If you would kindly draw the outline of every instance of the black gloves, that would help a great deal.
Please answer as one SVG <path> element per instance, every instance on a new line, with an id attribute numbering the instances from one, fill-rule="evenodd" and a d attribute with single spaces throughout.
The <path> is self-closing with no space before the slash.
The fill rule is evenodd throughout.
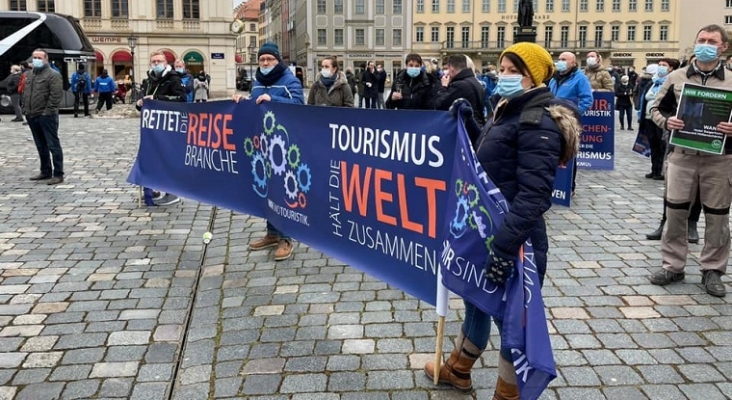
<path id="1" fill-rule="evenodd" d="M 503 286 L 509 278 L 513 276 L 515 269 L 515 258 L 502 253 L 503 252 L 496 252 L 493 248 L 491 251 L 486 262 L 485 271 L 487 279 L 498 286 Z"/>

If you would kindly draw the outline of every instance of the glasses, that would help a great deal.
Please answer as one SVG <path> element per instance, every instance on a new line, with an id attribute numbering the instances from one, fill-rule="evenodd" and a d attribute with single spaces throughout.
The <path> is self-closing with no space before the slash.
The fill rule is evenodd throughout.
<path id="1" fill-rule="evenodd" d="M 260 57 L 259 60 L 260 63 L 265 63 L 276 62 L 277 60 L 276 58 L 272 57 Z"/>
<path id="2" fill-rule="evenodd" d="M 166 63 L 166 60 L 151 60 L 150 63 L 153 64 L 153 65 Z"/>

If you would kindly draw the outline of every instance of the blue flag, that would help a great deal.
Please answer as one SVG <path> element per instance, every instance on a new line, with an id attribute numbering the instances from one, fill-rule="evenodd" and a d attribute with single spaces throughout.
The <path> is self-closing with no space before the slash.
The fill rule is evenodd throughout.
<path id="1" fill-rule="evenodd" d="M 452 189 L 447 202 L 447 216 L 443 230 L 442 273 L 443 284 L 451 291 L 456 293 L 496 319 L 503 321 L 501 347 L 511 350 L 522 400 L 536 400 L 557 375 L 546 320 L 538 273 L 531 244 L 527 242 L 517 260 L 516 274 L 503 286 L 497 286 L 485 278 L 484 267 L 493 238 L 508 211 L 508 203 L 481 167 L 471 146 L 462 121 L 459 121 L 457 138 L 451 178 Z"/>

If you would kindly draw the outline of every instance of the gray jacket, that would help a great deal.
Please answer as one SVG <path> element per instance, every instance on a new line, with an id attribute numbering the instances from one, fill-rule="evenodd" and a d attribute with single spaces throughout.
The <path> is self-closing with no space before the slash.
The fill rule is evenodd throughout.
<path id="1" fill-rule="evenodd" d="M 63 94 L 63 84 L 61 75 L 48 65 L 41 70 L 33 69 L 28 71 L 26 78 L 23 95 L 23 110 L 26 116 L 31 117 L 42 115 L 54 115 L 59 113 L 59 107 Z"/>

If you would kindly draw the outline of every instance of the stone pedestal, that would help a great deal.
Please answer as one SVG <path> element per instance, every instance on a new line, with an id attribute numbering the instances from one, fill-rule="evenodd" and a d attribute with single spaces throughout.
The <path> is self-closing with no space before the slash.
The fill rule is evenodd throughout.
<path id="1" fill-rule="evenodd" d="M 536 42 L 537 30 L 533 25 L 529 27 L 520 27 L 514 39 L 514 43 L 529 42 L 534 43 Z"/>

